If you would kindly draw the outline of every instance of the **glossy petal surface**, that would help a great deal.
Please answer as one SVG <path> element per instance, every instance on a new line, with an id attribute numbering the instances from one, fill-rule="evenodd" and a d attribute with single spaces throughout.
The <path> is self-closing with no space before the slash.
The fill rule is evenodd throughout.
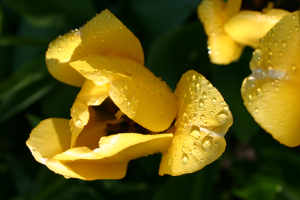
<path id="1" fill-rule="evenodd" d="M 226 3 L 222 0 L 203 0 L 200 4 L 198 8 L 198 15 L 201 21 L 208 36 L 208 43 L 209 55 L 212 62 L 218 64 L 228 64 L 238 59 L 240 56 L 243 47 L 239 44 L 233 41 L 227 34 L 224 30 L 224 25 L 228 19 L 234 15 L 239 11 L 241 4 L 241 0 L 230 0 Z"/>
<path id="2" fill-rule="evenodd" d="M 80 55 L 73 55 L 76 49 L 80 48 L 81 42 L 81 37 L 79 31 L 71 31 L 71 32 L 59 37 L 55 40 L 50 43 L 48 49 L 46 53 L 46 62 L 49 73 L 55 78 L 60 81 L 74 86 L 80 86 L 84 83 L 84 78 L 80 74 L 70 67 L 69 62 L 74 58 L 82 56 Z M 77 49 L 78 54 L 80 54 Z"/>
<path id="3" fill-rule="evenodd" d="M 125 176 L 127 168 L 127 163 L 118 163 L 100 164 L 97 162 L 72 162 L 67 164 L 54 159 L 53 158 L 55 155 L 61 153 L 70 148 L 71 135 L 69 127 L 69 120 L 56 118 L 51 118 L 43 121 L 35 128 L 32 131 L 29 138 L 26 143 L 33 155 L 36 160 L 41 163 L 45 165 L 50 169 L 56 173 L 60 174 L 66 177 L 78 178 L 86 180 L 103 179 L 119 179 Z"/>
<path id="4" fill-rule="evenodd" d="M 94 83 L 103 82 L 103 78 L 109 80 L 109 96 L 112 100 L 124 114 L 145 128 L 155 132 L 159 132 L 168 129 L 175 117 L 177 109 L 175 96 L 174 95 L 166 84 L 151 73 L 147 68 L 136 62 L 131 60 L 113 56 L 89 56 L 77 61 L 72 62 L 70 65 L 86 78 L 93 81 Z"/>
<path id="5" fill-rule="evenodd" d="M 94 84 L 92 81 L 87 80 L 82 87 L 73 104 L 71 109 L 71 113 L 72 119 L 70 120 L 70 124 L 72 135 L 72 139 L 71 146 L 73 146 L 78 136 L 83 129 L 88 123 L 90 118 L 89 106 L 97 106 L 101 104 L 108 96 L 108 84 L 104 83 L 102 83 L 99 85 Z"/>
<path id="6" fill-rule="evenodd" d="M 91 54 L 106 55 L 115 55 L 132 59 L 141 64 L 144 64 L 144 57 L 142 48 L 140 42 L 128 28 L 124 25 L 108 10 L 105 10 L 92 19 L 79 30 L 72 31 L 69 33 L 59 37 L 50 44 L 46 54 L 46 61 L 49 72 L 58 80 L 71 85 L 80 86 L 84 83 L 84 78 L 81 76 L 69 66 L 69 62 Z"/>
<path id="7" fill-rule="evenodd" d="M 300 107 L 298 106 L 300 99 L 299 87 L 300 85 L 299 78 L 300 72 L 300 59 L 299 55 L 300 49 L 300 12 L 298 11 L 281 18 L 283 19 L 275 25 L 260 42 L 258 49 L 254 53 L 250 65 L 252 73 L 249 77 L 244 80 L 242 87 L 242 94 L 245 106 L 257 122 L 278 141 L 288 146 L 298 146 L 300 143 L 300 135 L 299 133 L 300 125 L 299 121 L 300 117 Z"/>
<path id="8" fill-rule="evenodd" d="M 265 13 L 254 11 L 242 11 L 230 19 L 225 25 L 225 30 L 228 35 L 235 41 L 239 43 L 244 45 L 248 45 L 253 47 L 257 47 L 260 39 L 265 36 L 268 31 L 285 15 L 289 14 L 289 12 L 284 10 L 278 9 L 272 9 Z"/>
<path id="9" fill-rule="evenodd" d="M 231 113 L 221 94 L 201 74 L 191 70 L 184 74 L 177 86 L 175 93 L 178 99 L 179 109 L 175 126 L 175 132 L 173 141 L 167 152 L 164 153 L 161 163 L 159 174 L 182 175 L 180 174 L 191 173 L 201 169 L 215 160 L 224 152 L 226 144 L 224 136 L 233 121 Z"/>
<path id="10" fill-rule="evenodd" d="M 130 160 L 149 155 L 154 153 L 166 151 L 170 144 L 172 140 L 173 136 L 172 134 L 164 134 L 146 135 L 134 133 L 121 133 L 116 135 L 105 136 L 101 137 L 98 148 L 92 150 L 86 147 L 80 147 L 69 149 L 69 150 L 55 156 L 55 159 L 66 161 L 83 160 L 96 160 L 99 162 L 109 163 L 124 162 L 129 162 Z"/>

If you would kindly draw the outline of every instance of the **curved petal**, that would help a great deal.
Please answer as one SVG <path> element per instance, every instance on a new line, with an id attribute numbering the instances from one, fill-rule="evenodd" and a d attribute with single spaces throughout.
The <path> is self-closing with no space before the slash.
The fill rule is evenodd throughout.
<path id="1" fill-rule="evenodd" d="M 285 15 L 289 14 L 289 12 L 284 10 L 278 9 L 272 9 L 267 13 L 263 13 L 256 11 L 242 11 L 233 17 L 225 24 L 224 28 L 226 33 L 235 41 L 239 43 L 244 45 L 248 45 L 253 47 L 257 47 L 260 39 L 265 36 L 268 31 Z"/>
<path id="2" fill-rule="evenodd" d="M 121 133 L 113 135 L 101 137 L 99 144 L 99 148 L 92 150 L 86 147 L 80 147 L 69 149 L 69 150 L 55 156 L 55 159 L 64 161 L 87 160 L 96 160 L 99 162 L 107 163 L 126 162 L 130 161 L 130 160 L 149 155 L 155 153 L 162 152 L 166 151 L 170 144 L 173 136 L 172 134 L 164 134 L 146 135 L 134 133 Z"/>
<path id="3" fill-rule="evenodd" d="M 205 30 L 208 37 L 208 45 L 209 55 L 211 62 L 218 64 L 228 64 L 236 60 L 240 57 L 243 47 L 231 39 L 224 30 L 224 25 L 228 19 L 230 17 L 234 15 L 238 12 L 240 8 L 241 2 L 240 0 L 231 0 L 226 3 L 222 0 L 203 0 L 199 5 L 198 10 L 198 14 L 199 18 L 203 24 Z"/>
<path id="4" fill-rule="evenodd" d="M 123 113 L 140 125 L 154 132 L 158 132 L 168 129 L 175 117 L 177 109 L 175 96 L 166 84 L 158 78 L 157 78 L 146 68 L 138 63 L 128 59 L 111 56 L 89 56 L 77 61 L 72 62 L 71 66 L 84 76 L 84 77 L 93 81 L 96 83 L 104 79 L 110 79 L 109 90 L 109 95 L 112 100 L 119 108 Z"/>
<path id="5" fill-rule="evenodd" d="M 175 93 L 178 99 L 179 109 L 175 126 L 175 133 L 173 141 L 167 152 L 163 153 L 159 174 L 182 175 L 180 174 L 191 173 L 201 169 L 215 160 L 224 152 L 226 144 L 224 136 L 228 129 L 232 124 L 232 116 L 228 106 L 219 92 L 213 87 L 211 83 L 200 74 L 194 71 L 190 70 L 183 75 L 177 86 Z"/>
<path id="6" fill-rule="evenodd" d="M 39 162 L 47 166 L 51 170 L 66 177 L 71 178 L 77 178 L 86 180 L 105 179 L 120 179 L 124 177 L 126 173 L 127 167 L 127 163 L 110 163 L 104 164 L 97 162 L 80 162 L 82 161 L 68 163 L 64 163 L 54 159 L 55 155 L 63 152 L 70 147 L 71 134 L 69 130 L 69 124 L 67 119 L 51 118 L 42 121 L 37 127 L 33 129 L 31 133 L 29 138 L 26 143 L 35 159 Z"/>
<path id="7" fill-rule="evenodd" d="M 254 53 L 250 65 L 252 73 L 249 77 L 244 80 L 241 90 L 245 106 L 257 122 L 278 141 L 286 145 L 291 147 L 300 145 L 300 136 L 299 132 L 300 126 L 299 122 L 300 114 L 300 109 L 298 105 L 300 100 L 299 88 L 300 64 L 300 59 L 299 55 L 300 49 L 300 12 L 298 11 L 281 18 L 283 19 L 275 25 L 260 42 L 258 49 Z"/>
<path id="8" fill-rule="evenodd" d="M 71 134 L 69 128 L 69 120 L 65 119 L 57 118 L 51 118 L 44 120 L 37 125 L 32 131 L 29 138 L 26 142 L 27 146 L 28 146 L 32 153 L 39 155 L 44 158 L 50 158 L 54 156 L 59 153 L 61 153 L 71 147 L 70 146 Z"/>
<path id="9" fill-rule="evenodd" d="M 79 55 L 74 55 L 75 50 L 78 49 L 81 44 L 80 32 L 78 31 L 71 31 L 71 32 L 59 37 L 50 43 L 48 49 L 46 53 L 46 60 L 47 68 L 49 72 L 52 76 L 58 80 L 71 85 L 80 87 L 84 83 L 84 78 L 80 74 L 70 67 L 68 63 L 75 57 L 80 57 L 80 52 Z M 76 51 L 79 52 L 79 50 Z"/>
<path id="10" fill-rule="evenodd" d="M 90 115 L 89 106 L 96 106 L 101 104 L 108 96 L 108 90 L 109 90 L 108 86 L 105 82 L 99 83 L 99 85 L 94 84 L 92 81 L 87 80 L 82 87 L 75 100 L 72 106 L 71 111 L 71 115 L 72 119 L 70 121 L 70 126 L 72 135 L 71 142 L 71 146 L 74 146 L 76 140 L 80 133 L 88 123 L 90 118 Z M 95 113 L 94 116 L 96 117 Z"/>
<path id="11" fill-rule="evenodd" d="M 101 55 L 112 55 L 129 58 L 141 64 L 144 64 L 144 56 L 142 47 L 139 41 L 133 33 L 115 16 L 108 10 L 104 10 L 99 14 L 91 20 L 80 29 L 82 41 L 83 48 L 87 51 L 86 55 L 94 54 Z"/>
<path id="12" fill-rule="evenodd" d="M 69 66 L 69 62 L 91 54 L 104 55 L 115 55 L 132 59 L 141 64 L 144 64 L 144 57 L 142 47 L 139 41 L 131 31 L 124 25 L 108 10 L 105 10 L 92 19 L 79 30 L 76 30 L 59 37 L 50 44 L 46 54 L 46 63 L 50 74 L 58 80 L 74 86 L 80 86 L 84 83 L 84 78 Z"/>
<path id="13" fill-rule="evenodd" d="M 221 33 L 215 35 L 209 36 L 207 45 L 208 43 L 209 56 L 212 63 L 223 65 L 227 65 L 236 60 L 239 59 L 243 49 L 243 46 L 237 43 L 229 36 L 225 33 Z"/>
<path id="14" fill-rule="evenodd" d="M 240 11 L 242 3 L 242 0 L 228 0 L 226 4 L 226 8 L 224 9 L 226 9 L 227 17 L 230 18 L 237 14 Z"/>

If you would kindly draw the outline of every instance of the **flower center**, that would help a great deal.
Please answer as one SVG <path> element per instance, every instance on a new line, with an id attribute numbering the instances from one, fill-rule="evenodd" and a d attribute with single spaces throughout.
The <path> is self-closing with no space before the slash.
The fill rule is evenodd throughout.
<path id="1" fill-rule="evenodd" d="M 98 147 L 98 143 L 101 137 L 110 135 L 114 134 L 125 133 L 137 133 L 146 134 L 151 132 L 144 128 L 129 118 L 119 110 L 119 109 L 113 102 L 109 97 L 99 106 L 90 106 L 89 108 L 90 118 L 88 124 L 84 128 L 78 137 L 75 146 L 85 146 L 93 149 Z"/>

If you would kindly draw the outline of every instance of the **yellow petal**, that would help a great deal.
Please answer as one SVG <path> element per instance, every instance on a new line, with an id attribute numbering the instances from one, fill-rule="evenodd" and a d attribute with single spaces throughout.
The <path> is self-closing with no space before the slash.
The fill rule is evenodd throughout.
<path id="1" fill-rule="evenodd" d="M 82 86 L 84 79 L 80 74 L 70 67 L 68 63 L 75 57 L 76 58 L 80 57 L 80 55 L 74 55 L 74 51 L 79 48 L 81 43 L 81 39 L 79 31 L 73 31 L 66 34 L 57 38 L 57 39 L 50 43 L 48 49 L 46 53 L 46 62 L 48 70 L 51 75 L 58 80 L 71 85 L 76 86 Z"/>
<path id="2" fill-rule="evenodd" d="M 300 49 L 300 12 L 298 11 L 281 18 L 283 19 L 275 25 L 260 42 L 258 49 L 254 53 L 250 65 L 252 73 L 249 77 L 244 80 L 242 87 L 242 94 L 245 106 L 257 122 L 278 141 L 288 146 L 296 146 L 300 145 L 300 135 L 298 132 L 300 128 L 299 120 L 300 116 L 300 107 L 298 106 L 300 99 L 299 88 L 300 84 L 299 80 L 300 72 L 300 59 L 299 55 Z"/>
<path id="3" fill-rule="evenodd" d="M 219 64 L 228 64 L 236 60 L 240 57 L 243 47 L 231 39 L 224 30 L 224 25 L 228 19 L 230 17 L 234 15 L 239 11 L 241 4 L 241 0 L 231 0 L 226 3 L 222 0 L 203 0 L 199 5 L 198 10 L 198 14 L 199 18 L 203 24 L 205 30 L 208 36 L 208 42 L 209 56 L 212 63 Z"/>
<path id="4" fill-rule="evenodd" d="M 159 174 L 162 175 L 166 174 L 175 175 L 179 175 L 187 173 L 191 173 L 201 169 L 215 160 L 224 152 L 226 144 L 224 136 L 228 129 L 232 124 L 232 116 L 228 106 L 219 92 L 213 87 L 211 83 L 200 74 L 191 70 L 184 74 L 178 84 L 175 93 L 178 99 L 178 104 L 179 108 L 175 125 L 175 132 L 173 141 L 167 152 L 163 153 Z"/>
<path id="5" fill-rule="evenodd" d="M 63 163 L 52 158 L 55 156 L 55 155 L 61 153 L 70 148 L 71 133 L 69 127 L 69 120 L 56 118 L 51 118 L 42 121 L 37 127 L 33 129 L 31 133 L 29 138 L 26 143 L 35 159 L 39 162 L 47 166 L 51 170 L 66 177 L 84 179 L 84 180 L 105 179 L 119 179 L 124 177 L 126 173 L 127 167 L 127 163 L 113 163 L 101 164 L 97 162 L 82 162 L 80 161 L 67 163 Z"/>
<path id="6" fill-rule="evenodd" d="M 104 83 L 99 84 L 101 85 L 96 85 L 91 81 L 87 80 L 82 87 L 75 100 L 74 104 L 72 105 L 71 112 L 72 119 L 70 121 L 70 125 L 72 134 L 71 145 L 72 146 L 74 145 L 76 140 L 80 133 L 83 129 L 88 123 L 90 118 L 89 106 L 96 106 L 101 104 L 108 96 L 108 84 Z"/>
<path id="7" fill-rule="evenodd" d="M 50 74 L 58 80 L 74 86 L 81 86 L 84 81 L 83 77 L 70 67 L 69 62 L 91 54 L 104 55 L 115 55 L 132 59 L 142 64 L 144 63 L 144 57 L 142 48 L 140 42 L 130 30 L 124 25 L 108 10 L 105 10 L 99 14 L 82 27 L 80 30 L 76 30 L 59 37 L 50 44 L 46 54 L 46 63 Z"/>
<path id="8" fill-rule="evenodd" d="M 84 180 L 111 179 L 122 179 L 126 175 L 127 167 L 127 163 L 100 163 L 96 161 L 78 161 L 65 163 L 51 158 L 45 158 L 41 156 L 42 155 L 37 152 L 31 150 L 33 155 L 36 160 L 42 164 L 46 166 L 51 170 L 56 173 L 62 175 L 66 178 L 76 178 Z"/>
<path id="9" fill-rule="evenodd" d="M 69 120 L 57 118 L 49 118 L 39 123 L 39 125 L 34 128 L 30 134 L 30 136 L 26 143 L 32 152 L 35 152 L 44 158 L 50 158 L 59 153 L 61 153 L 70 147 L 71 134 L 69 128 L 68 122 Z"/>
<path id="10" fill-rule="evenodd" d="M 231 37 L 224 33 L 225 34 L 219 34 L 213 35 L 208 38 L 208 42 L 209 56 L 212 63 L 223 65 L 227 65 L 236 60 L 239 59 L 243 49 L 243 46 L 235 42 Z"/>
<path id="11" fill-rule="evenodd" d="M 223 26 L 227 19 L 226 12 L 224 12 L 225 5 L 226 5 L 224 1 L 222 0 L 204 0 L 199 4 L 198 9 L 198 16 L 201 21 L 208 36 L 209 36 L 216 33 L 217 32 L 222 32 Z"/>
<path id="12" fill-rule="evenodd" d="M 113 55 L 127 58 L 132 59 L 141 64 L 144 64 L 144 56 L 142 47 L 139 41 L 131 31 L 108 10 L 104 10 L 99 14 L 91 20 L 80 29 L 83 47 L 86 51 L 86 55 L 94 54 L 101 55 Z"/>
<path id="13" fill-rule="evenodd" d="M 254 11 L 242 11 L 230 19 L 225 25 L 225 32 L 235 41 L 241 44 L 248 45 L 253 47 L 257 47 L 260 39 L 285 15 L 289 14 L 289 12 L 284 10 L 278 9 L 272 9 L 265 13 Z"/>
<path id="14" fill-rule="evenodd" d="M 240 10 L 242 4 L 242 0 L 228 0 L 226 4 L 226 11 L 228 19 L 232 17 L 237 14 Z"/>
<path id="15" fill-rule="evenodd" d="M 168 175 L 176 176 L 195 172 L 201 169 L 207 165 L 211 163 L 221 156 L 224 151 L 226 146 L 226 142 L 224 137 L 218 135 L 212 136 L 205 132 L 197 131 L 197 135 L 177 135 L 175 136 L 167 153 L 163 154 L 161 162 L 159 171 L 159 175 L 170 174 Z"/>
<path id="16" fill-rule="evenodd" d="M 55 156 L 55 159 L 64 161 L 87 160 L 96 160 L 99 162 L 107 163 L 126 162 L 130 161 L 130 160 L 145 156 L 155 153 L 166 151 L 170 144 L 173 136 L 172 134 L 162 134 L 146 135 L 134 133 L 121 133 L 116 135 L 104 136 L 100 138 L 99 144 L 99 148 L 92 150 L 86 147 L 76 147 Z"/>
<path id="17" fill-rule="evenodd" d="M 158 132 L 168 129 L 175 117 L 177 109 L 175 96 L 166 84 L 155 76 L 145 67 L 131 60 L 123 58 L 111 56 L 112 57 L 104 56 L 89 56 L 77 61 L 72 62 L 70 65 L 86 78 L 91 80 L 95 83 L 103 81 L 103 79 L 109 79 L 109 95 L 112 100 L 119 108 L 126 115 L 140 125 L 154 132 Z"/>

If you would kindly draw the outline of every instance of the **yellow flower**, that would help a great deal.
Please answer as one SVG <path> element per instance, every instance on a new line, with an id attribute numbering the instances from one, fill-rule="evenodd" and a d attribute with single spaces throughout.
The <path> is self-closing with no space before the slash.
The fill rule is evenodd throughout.
<path id="1" fill-rule="evenodd" d="M 300 125 L 299 121 L 300 117 L 300 108 L 299 104 L 300 98 L 299 88 L 300 64 L 300 10 L 282 18 L 267 34 L 260 42 L 258 48 L 254 51 L 250 66 L 252 74 L 244 80 L 241 90 L 245 106 L 257 122 L 279 142 L 291 147 L 300 145 L 300 135 L 299 133 Z"/>
<path id="2" fill-rule="evenodd" d="M 49 72 L 57 79 L 69 84 L 82 87 L 71 109 L 71 120 L 53 118 L 42 121 L 37 127 L 33 129 L 28 140 L 27 144 L 36 160 L 42 163 L 55 172 L 65 176 L 88 180 L 99 179 L 118 179 L 124 177 L 129 160 L 157 152 L 165 151 L 172 140 L 172 134 L 149 134 L 153 132 L 160 132 L 169 128 L 176 115 L 177 109 L 175 96 L 166 84 L 151 73 L 148 69 L 143 66 L 143 53 L 139 40 L 112 14 L 106 9 L 78 30 L 73 31 L 58 38 L 50 44 L 46 56 L 46 61 Z"/>
<path id="3" fill-rule="evenodd" d="M 168 174 L 175 176 L 197 171 L 216 160 L 225 151 L 226 143 L 224 136 L 227 131 L 232 124 L 233 119 L 230 111 L 222 96 L 213 85 L 200 74 L 194 71 L 190 70 L 183 75 L 177 86 L 175 93 L 178 100 L 178 112 L 175 124 L 173 128 L 174 132 L 174 137 L 170 146 L 167 151 L 163 153 L 159 171 L 159 175 Z"/>
<path id="4" fill-rule="evenodd" d="M 198 15 L 203 24 L 208 37 L 208 45 L 211 62 L 218 64 L 228 64 L 236 60 L 240 57 L 242 50 L 242 46 L 247 45 L 255 48 L 258 46 L 258 42 L 281 18 L 290 12 L 280 9 L 273 9 L 271 5 L 261 12 L 244 10 L 245 11 L 240 11 L 242 0 L 230 0 L 226 3 L 222 0 L 203 0 L 198 7 Z"/>
<path id="5" fill-rule="evenodd" d="M 225 24 L 230 18 L 238 13 L 240 9 L 242 1 L 240 0 L 230 0 L 226 3 L 222 0 L 202 0 L 198 7 L 198 14 L 199 18 L 203 24 L 205 31 L 208 36 L 208 46 L 210 59 L 212 63 L 225 65 L 230 63 L 236 60 L 240 57 L 243 47 L 243 46 L 237 43 L 225 32 L 224 27 Z"/>
<path id="6" fill-rule="evenodd" d="M 187 72 L 180 81 L 174 95 L 165 83 L 153 75 L 148 69 L 143 66 L 143 54 L 141 46 L 137 38 L 114 16 L 106 9 L 81 28 L 77 30 L 60 37 L 50 44 L 46 57 L 47 66 L 50 73 L 59 80 L 72 85 L 82 86 L 71 109 L 71 120 L 54 118 L 44 120 L 37 127 L 33 129 L 27 143 L 35 159 L 57 173 L 65 176 L 87 180 L 102 179 L 119 179 L 125 176 L 128 162 L 133 159 L 159 152 L 163 152 L 163 158 L 160 169 L 160 174 L 166 174 L 177 175 L 194 172 L 217 159 L 224 152 L 225 142 L 223 136 L 232 122 L 231 114 L 221 95 L 204 77 L 193 71 Z M 170 126 L 177 115 L 175 127 Z M 187 146 L 187 142 L 191 143 L 190 150 Z M 174 138 L 172 133 L 163 133 L 174 131 Z M 187 157 L 182 157 L 183 153 Z"/>

